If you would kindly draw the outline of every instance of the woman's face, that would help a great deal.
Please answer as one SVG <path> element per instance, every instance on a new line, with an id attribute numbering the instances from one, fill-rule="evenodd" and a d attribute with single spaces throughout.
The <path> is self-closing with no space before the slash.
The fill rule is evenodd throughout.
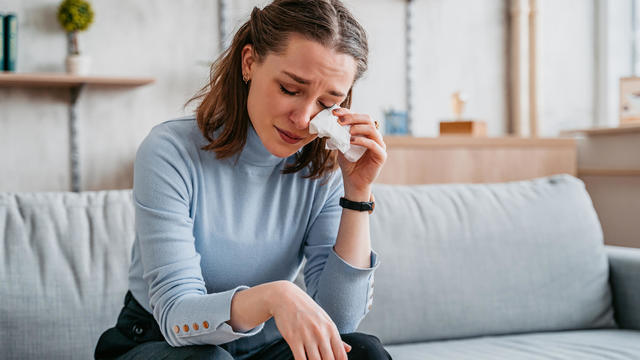
<path id="1" fill-rule="evenodd" d="M 262 142 L 269 152 L 278 157 L 288 157 L 316 138 L 316 134 L 308 134 L 309 121 L 322 110 L 333 105 L 342 103 L 353 83 L 356 70 L 355 60 L 349 55 L 339 53 L 316 42 L 307 39 L 297 34 L 292 34 L 285 52 L 280 55 L 270 53 L 259 63 L 253 54 L 251 45 L 246 45 L 242 53 L 242 73 L 251 81 L 247 103 L 249 116 L 254 127 Z"/>

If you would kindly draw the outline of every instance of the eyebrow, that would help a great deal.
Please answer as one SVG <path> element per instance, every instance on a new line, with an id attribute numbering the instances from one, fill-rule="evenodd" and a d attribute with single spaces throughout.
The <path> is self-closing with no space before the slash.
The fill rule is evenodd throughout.
<path id="1" fill-rule="evenodd" d="M 305 85 L 309 84 L 311 81 L 300 77 L 292 73 L 285 71 L 282 72 L 298 83 Z M 338 97 L 342 97 L 346 96 L 342 93 L 335 90 L 329 90 L 329 92 L 328 93 L 334 96 Z"/>

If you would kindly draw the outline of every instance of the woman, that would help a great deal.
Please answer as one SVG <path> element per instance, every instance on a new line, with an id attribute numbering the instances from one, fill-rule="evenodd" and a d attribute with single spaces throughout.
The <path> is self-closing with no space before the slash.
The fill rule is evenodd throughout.
<path id="1" fill-rule="evenodd" d="M 250 19 L 236 32 L 232 45 L 212 67 L 210 84 L 191 100 L 202 99 L 195 116 L 168 121 L 153 128 L 138 150 L 134 170 L 134 195 L 136 226 L 129 280 L 130 291 L 115 327 L 106 331 L 97 344 L 96 358 L 119 358 L 297 359 L 390 359 L 377 337 L 353 332 L 370 308 L 377 257 L 370 247 L 368 211 L 353 210 L 371 205 L 371 186 L 386 158 L 385 145 L 375 123 L 369 116 L 349 112 L 353 84 L 366 71 L 368 50 L 365 32 L 339 0 L 276 0 L 262 10 L 254 8 Z M 351 125 L 352 143 L 368 149 L 359 161 L 351 163 L 342 155 L 325 149 L 325 140 L 309 133 L 309 122 L 316 114 L 335 103 L 342 106 L 334 112 L 344 125 Z M 292 283 L 305 256 L 307 260 L 304 270 L 306 292 Z"/>

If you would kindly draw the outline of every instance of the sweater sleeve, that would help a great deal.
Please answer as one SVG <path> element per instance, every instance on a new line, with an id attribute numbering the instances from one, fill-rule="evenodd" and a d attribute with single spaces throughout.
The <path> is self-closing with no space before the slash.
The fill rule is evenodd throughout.
<path id="1" fill-rule="evenodd" d="M 336 172 L 325 186 L 329 187 L 325 195 L 318 199 L 321 203 L 321 209 L 309 227 L 305 239 L 304 253 L 307 260 L 304 269 L 304 276 L 307 293 L 328 313 L 338 328 L 340 333 L 349 333 L 354 332 L 365 315 L 369 312 L 373 297 L 374 271 L 379 265 L 375 251 L 371 251 L 371 268 L 354 267 L 341 258 L 333 249 L 337 238 L 342 209 L 339 205 L 339 200 L 343 193 L 342 176 L 340 170 Z"/>
<path id="2" fill-rule="evenodd" d="M 137 152 L 134 167 L 134 185 L 133 190 L 135 213 L 135 229 L 142 261 L 144 279 L 149 285 L 150 307 L 164 337 L 172 347 L 209 344 L 218 345 L 243 337 L 252 336 L 262 330 L 264 323 L 246 332 L 236 332 L 225 322 L 230 319 L 231 301 L 235 293 L 249 287 L 242 286 L 215 293 L 207 293 L 200 266 L 200 256 L 195 247 L 191 204 L 194 166 L 184 147 L 167 128 L 156 126 L 142 143 Z"/>

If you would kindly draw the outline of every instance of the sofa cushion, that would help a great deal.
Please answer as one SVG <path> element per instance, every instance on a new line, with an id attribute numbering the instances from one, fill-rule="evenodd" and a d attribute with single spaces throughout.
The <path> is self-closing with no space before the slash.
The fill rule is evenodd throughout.
<path id="1" fill-rule="evenodd" d="M 640 359 L 640 331 L 626 330 L 584 330 L 578 331 L 556 332 L 490 337 L 450 341 L 430 342 L 411 344 L 386 346 L 387 350 L 394 359 L 401 360 L 435 360 L 446 359 L 451 360 L 474 359 L 526 359 L 530 360 L 565 359 L 597 360 L 604 359 Z"/>
<path id="2" fill-rule="evenodd" d="M 376 334 L 387 344 L 488 335 L 608 327 L 614 326 L 608 277 L 608 267 L 601 228 L 590 199 L 581 181 L 566 174 L 526 181 L 492 184 L 461 184 L 404 186 L 376 185 L 374 189 L 377 205 L 371 219 L 372 246 L 380 255 L 381 264 L 375 275 L 375 291 L 372 309 L 358 330 Z"/>
<path id="3" fill-rule="evenodd" d="M 128 265 L 130 261 L 130 250 L 134 235 L 134 217 L 130 190 L 77 193 L 0 193 L 0 285 L 0 347 L 3 359 L 87 359 L 93 357 L 93 350 L 100 334 L 113 325 L 122 306 L 128 283 Z"/>

